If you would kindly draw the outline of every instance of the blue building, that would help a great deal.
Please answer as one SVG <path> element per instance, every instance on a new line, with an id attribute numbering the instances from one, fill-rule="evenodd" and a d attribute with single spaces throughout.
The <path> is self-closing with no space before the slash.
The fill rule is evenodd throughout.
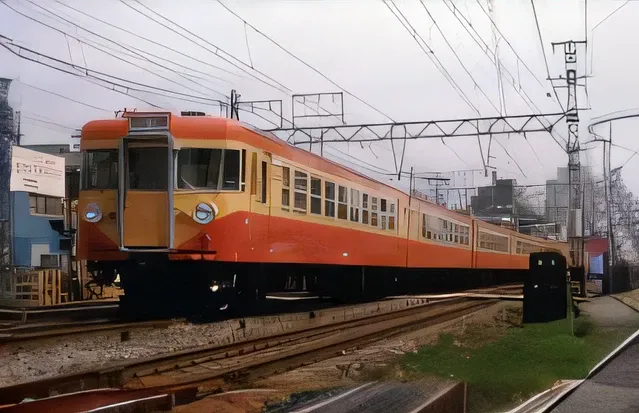
<path id="1" fill-rule="evenodd" d="M 12 192 L 12 234 L 13 244 L 12 265 L 18 267 L 47 268 L 65 268 L 68 252 L 62 249 L 61 241 L 67 239 L 54 229 L 54 225 L 63 229 L 64 216 L 62 199 L 23 192 Z"/>
<path id="2" fill-rule="evenodd" d="M 61 234 L 67 220 L 65 216 L 64 199 L 25 192 L 11 192 L 11 263 L 14 267 L 25 268 L 60 268 L 66 273 L 68 266 L 70 239 Z M 76 197 L 77 188 L 75 176 L 79 177 L 80 157 L 80 152 L 70 152 L 69 145 L 24 145 L 25 148 L 58 156 L 65 157 L 67 197 Z"/>

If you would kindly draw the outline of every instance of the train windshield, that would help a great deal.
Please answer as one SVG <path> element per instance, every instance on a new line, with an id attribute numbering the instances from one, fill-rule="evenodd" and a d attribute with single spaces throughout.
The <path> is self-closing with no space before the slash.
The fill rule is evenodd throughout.
<path id="1" fill-rule="evenodd" d="M 203 149 L 183 149 L 178 152 L 178 188 L 183 189 L 240 190 L 240 151 L 228 149 Z"/>
<path id="2" fill-rule="evenodd" d="M 96 190 L 117 189 L 118 181 L 118 152 L 115 150 L 97 150 L 85 152 L 83 158 L 82 188 L 86 190 Z"/>

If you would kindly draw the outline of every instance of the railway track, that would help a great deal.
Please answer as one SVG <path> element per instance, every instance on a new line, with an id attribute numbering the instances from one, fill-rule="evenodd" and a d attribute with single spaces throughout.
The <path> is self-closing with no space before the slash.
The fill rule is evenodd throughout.
<path id="1" fill-rule="evenodd" d="M 21 324 L 10 324 L 0 328 L 0 344 L 14 342 L 19 342 L 82 334 L 108 332 L 124 332 L 137 329 L 152 328 L 165 328 L 177 322 L 184 322 L 184 319 L 162 320 L 153 320 L 133 322 L 122 322 L 119 318 L 110 317 L 106 318 L 71 321 L 59 320 L 61 321 L 36 322 Z M 466 293 L 485 294 L 496 294 L 511 295 L 521 291 L 522 285 L 505 285 L 495 287 L 470 290 Z M 304 308 L 293 308 L 294 311 L 316 311 L 327 307 L 311 303 L 305 298 Z M 455 293 L 450 297 L 442 296 L 448 298 L 464 293 Z M 288 299 L 288 304 L 292 306 L 292 300 Z M 262 315 L 269 315 L 272 313 L 268 311 Z M 88 306 L 88 311 L 96 306 Z M 410 296 L 402 296 L 402 298 L 410 298 Z M 54 314 L 60 310 L 52 310 Z M 65 315 L 67 313 L 63 312 L 59 314 Z M 285 310 L 278 307 L 279 311 Z M 79 311 L 76 307 L 73 311 Z"/>
<path id="2" fill-rule="evenodd" d="M 465 298 L 457 298 L 420 305 L 394 312 L 310 328 L 306 330 L 224 346 L 206 347 L 133 361 L 99 369 L 4 388 L 0 388 L 0 400 L 4 403 L 17 403 L 26 398 L 45 399 L 15 406 L 10 411 L 85 411 L 73 409 L 81 399 L 86 410 L 86 399 L 99 399 L 99 406 L 122 402 L 123 397 L 127 400 L 149 399 L 158 402 L 160 396 L 170 394 L 188 394 L 187 398 L 192 400 L 207 393 L 199 390 L 218 391 L 220 385 L 230 386 L 249 382 L 259 377 L 266 376 L 336 356 L 346 350 L 363 346 L 382 339 L 451 320 L 493 305 L 497 300 L 476 300 Z M 90 392 L 82 396 L 75 395 L 59 396 L 54 399 L 46 398 L 52 395 L 103 388 L 118 388 L 123 390 L 102 391 L 99 397 Z"/>

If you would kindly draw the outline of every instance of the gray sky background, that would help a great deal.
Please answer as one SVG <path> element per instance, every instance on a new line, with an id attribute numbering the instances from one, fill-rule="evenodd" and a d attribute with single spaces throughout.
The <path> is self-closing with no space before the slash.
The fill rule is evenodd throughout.
<path id="1" fill-rule="evenodd" d="M 284 99 L 284 117 L 291 118 L 290 95 L 258 81 L 217 57 L 213 47 L 188 34 L 192 42 L 134 11 L 131 7 L 153 16 L 141 3 L 246 63 L 248 73 L 251 65 L 296 93 L 334 92 L 339 89 L 294 59 L 228 12 L 216 0 L 144 0 L 137 1 L 3 0 L 0 4 L 0 33 L 20 45 L 67 62 L 127 80 L 222 101 L 235 87 L 245 100 Z M 241 17 L 340 85 L 396 120 L 405 121 L 476 117 L 476 113 L 464 102 L 381 0 L 337 1 L 224 0 L 225 4 Z M 83 70 L 75 69 L 77 77 L 17 57 L 0 47 L 0 76 L 16 79 L 11 88 L 10 103 L 23 114 L 24 143 L 68 142 L 72 131 L 44 121 L 75 128 L 92 119 L 114 117 L 112 112 L 86 107 L 32 88 L 45 89 L 104 109 L 149 108 L 147 103 L 100 87 L 82 78 Z M 638 1 L 592 0 L 587 2 L 588 51 L 579 48 L 580 74 L 588 73 L 588 99 L 580 89 L 579 106 L 593 109 L 581 112 L 580 137 L 583 143 L 591 139 L 586 129 L 591 118 L 614 111 L 636 108 L 639 85 L 634 74 L 639 70 Z M 489 45 L 494 46 L 490 20 L 480 7 L 487 9 L 486 0 L 423 0 L 398 0 L 394 1 L 436 56 L 484 117 L 499 114 L 479 89 L 499 108 L 496 68 L 450 11 L 454 5 Z M 515 78 L 515 88 L 504 73 L 504 94 L 508 115 L 533 113 L 516 91 L 524 91 L 544 114 L 561 111 L 550 86 L 530 0 L 493 0 L 493 17 L 504 38 L 498 41 L 500 61 Z M 548 134 L 530 134 L 527 141 L 521 136 L 499 136 L 492 150 L 499 177 L 515 178 L 521 183 L 536 184 L 555 177 L 556 167 L 565 165 L 568 159 Z M 564 74 L 563 51 L 552 54 L 551 41 L 583 40 L 585 33 L 584 0 L 535 0 L 535 5 L 552 77 Z M 418 172 L 478 169 L 482 164 L 475 138 L 450 138 L 445 141 L 416 141 L 408 143 L 404 171 L 413 166 Z M 378 178 L 370 169 L 394 171 L 390 142 L 369 145 L 335 144 L 325 150 L 325 155 Z M 385 122 L 385 117 L 345 94 L 344 104 L 347 123 Z M 170 110 L 202 110 L 215 115 L 217 107 L 137 92 L 128 93 Z M 634 150 L 639 148 L 633 133 L 637 120 L 614 123 L 614 142 Z M 191 80 L 134 57 L 111 41 L 161 56 L 169 61 L 156 61 L 182 73 Z M 623 175 L 632 190 L 639 193 L 639 155 L 626 164 Z M 582 160 L 601 171 L 601 147 L 590 145 L 594 149 L 583 153 Z M 633 152 L 615 147 L 612 158 L 613 167 L 623 165 Z M 67 37 L 15 13 L 2 3 L 67 33 Z M 74 40 L 71 36 L 108 48 L 115 58 Z M 437 25 L 472 75 L 474 82 L 458 62 L 438 30 Z M 269 124 L 243 112 L 241 118 L 262 128 Z M 129 29 L 135 36 L 113 28 L 89 16 Z M 592 31 L 597 24 L 621 5 L 625 6 Z M 44 8 L 76 24 L 69 24 L 47 13 Z M 557 89 L 561 102 L 566 105 L 565 89 Z M 563 121 L 557 129 L 564 138 L 568 135 Z M 506 155 L 499 143 L 517 160 L 519 167 Z M 149 71 L 128 64 L 121 59 L 128 59 Z M 161 44 L 176 49 L 184 56 L 163 48 Z M 161 45 L 149 43 L 139 36 L 150 38 Z M 96 37 L 77 25 L 107 38 Z M 70 10 L 65 3 L 89 15 Z M 519 60 L 505 41 L 516 50 Z"/>

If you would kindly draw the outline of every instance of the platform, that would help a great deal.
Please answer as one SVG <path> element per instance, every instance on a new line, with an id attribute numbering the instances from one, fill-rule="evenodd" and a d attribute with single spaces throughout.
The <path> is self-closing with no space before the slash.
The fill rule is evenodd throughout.
<path id="1" fill-rule="evenodd" d="M 466 386 L 462 383 L 444 380 L 425 379 L 420 381 L 410 382 L 387 381 L 381 382 L 369 382 L 354 388 L 324 393 L 309 400 L 302 399 L 292 405 L 278 411 L 293 413 L 319 412 L 326 413 L 345 413 L 349 412 L 366 413 L 386 413 L 390 412 L 409 413 L 436 411 L 460 412 L 464 411 Z M 447 407 L 442 409 L 443 404 Z"/>

